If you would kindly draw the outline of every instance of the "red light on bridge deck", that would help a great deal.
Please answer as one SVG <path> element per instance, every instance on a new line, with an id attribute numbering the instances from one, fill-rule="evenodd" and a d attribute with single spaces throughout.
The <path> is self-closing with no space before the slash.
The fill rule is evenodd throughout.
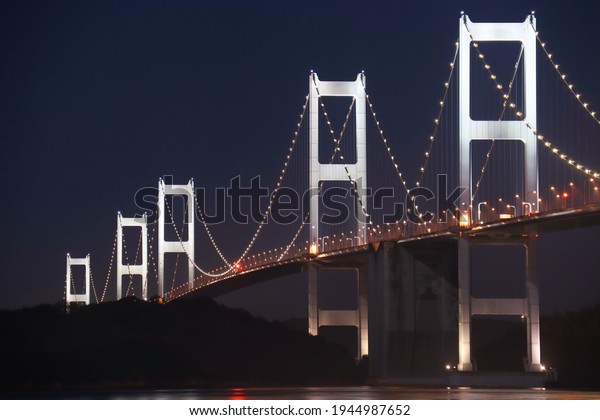
<path id="1" fill-rule="evenodd" d="M 229 397 L 230 400 L 245 400 L 246 398 L 246 394 L 244 389 L 242 388 L 232 388 Z"/>
<path id="2" fill-rule="evenodd" d="M 234 265 L 234 270 L 238 272 L 242 270 L 242 264 L 240 262 L 236 262 Z"/>

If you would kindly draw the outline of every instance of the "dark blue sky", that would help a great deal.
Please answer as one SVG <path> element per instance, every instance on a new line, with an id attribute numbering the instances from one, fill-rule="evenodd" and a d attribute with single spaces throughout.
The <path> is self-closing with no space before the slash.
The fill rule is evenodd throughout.
<path id="1" fill-rule="evenodd" d="M 0 242 L 0 308 L 14 308 L 62 299 L 66 251 L 77 257 L 90 251 L 100 284 L 106 270 L 115 229 L 115 212 L 134 213 L 133 193 L 143 186 L 155 186 L 159 175 L 173 174 L 177 183 L 194 176 L 197 186 L 224 186 L 238 173 L 248 179 L 258 174 L 271 181 L 278 171 L 307 88 L 309 71 L 314 68 L 322 80 L 349 80 L 365 69 L 369 92 L 400 156 L 400 163 L 410 168 L 429 132 L 458 31 L 458 17 L 462 9 L 475 21 L 522 21 L 531 10 L 536 11 L 540 33 L 592 104 L 600 104 L 598 38 L 600 13 L 594 1 L 503 1 L 448 2 L 266 1 L 3 1 L 0 7 L 0 145 Z M 542 246 L 542 274 L 550 278 L 542 289 L 542 308 L 553 309 L 593 303 L 600 298 L 600 273 L 597 264 L 599 229 L 550 237 Z M 236 243 L 223 245 L 238 253 Z"/>

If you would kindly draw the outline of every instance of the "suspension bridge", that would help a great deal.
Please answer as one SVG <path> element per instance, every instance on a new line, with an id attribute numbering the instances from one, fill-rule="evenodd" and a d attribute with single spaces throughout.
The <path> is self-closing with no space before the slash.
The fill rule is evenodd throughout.
<path id="1" fill-rule="evenodd" d="M 388 134 L 376 111 L 376 101 L 368 93 L 365 73 L 359 73 L 354 81 L 322 81 L 313 71 L 279 173 L 267 197 L 254 232 L 237 255 L 224 255 L 220 241 L 232 241 L 215 235 L 207 213 L 205 196 L 198 194 L 193 180 L 181 185 L 159 179 L 154 214 L 130 217 L 117 214 L 112 254 L 101 290 L 94 282 L 89 255 L 76 259 L 67 254 L 66 305 L 106 301 L 110 282 L 116 281 L 116 299 L 136 294 L 146 300 L 150 294 L 165 302 L 196 295 L 217 296 L 252 284 L 301 272 L 308 273 L 308 331 L 316 336 L 322 326 L 351 326 L 357 328 L 357 356 L 369 356 L 370 375 L 376 378 L 433 377 L 445 369 L 462 373 L 477 369 L 471 354 L 471 324 L 474 316 L 520 316 L 527 325 L 527 350 L 523 371 L 536 374 L 545 370 L 541 357 L 536 243 L 542 233 L 600 224 L 600 118 L 571 76 L 567 76 L 536 27 L 534 14 L 517 23 L 476 23 L 465 14 L 460 17 L 458 39 L 448 53 L 448 76 L 440 87 L 440 99 L 433 116 L 429 135 L 423 138 L 423 153 L 410 159 L 420 164 L 411 174 L 400 163 L 403 150 L 401 134 Z M 524 296 L 516 298 L 473 297 L 472 292 L 473 247 L 516 246 L 524 252 Z M 352 270 L 357 292 L 355 310 L 327 310 L 319 308 L 318 272 L 328 269 Z M 72 273 L 75 266 L 85 268 L 85 284 L 77 289 Z M 140 232 L 135 252 L 126 246 L 125 231 Z M 206 253 L 214 253 L 222 265 L 213 268 L 202 262 Z M 176 211 L 175 197 L 181 197 L 183 205 Z M 273 215 L 286 213 L 284 223 Z M 177 256 L 169 268 L 167 256 Z M 182 279 L 183 266 L 187 265 L 186 277 Z M 196 248 L 202 239 L 205 246 Z"/>

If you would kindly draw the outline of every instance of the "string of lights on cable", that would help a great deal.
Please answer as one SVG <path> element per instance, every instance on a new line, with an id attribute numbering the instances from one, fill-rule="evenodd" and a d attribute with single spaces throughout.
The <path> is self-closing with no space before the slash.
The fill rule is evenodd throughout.
<path id="1" fill-rule="evenodd" d="M 455 41 L 455 50 L 453 58 L 450 64 L 450 69 L 449 74 L 444 85 L 444 91 L 442 98 L 439 102 L 439 110 L 437 116 L 434 120 L 433 132 L 431 134 L 428 139 L 428 148 L 424 154 L 425 158 L 424 162 L 420 168 L 420 174 L 419 179 L 416 183 L 417 187 L 421 185 L 424 176 L 427 169 L 433 147 L 436 140 L 439 129 L 442 116 L 447 99 L 453 74 L 456 67 L 456 63 L 458 56 L 459 46 L 459 42 Z"/>
<path id="2" fill-rule="evenodd" d="M 377 128 L 377 131 L 383 143 L 385 149 L 392 163 L 394 169 L 406 193 L 409 194 L 410 191 L 406 182 L 401 172 L 389 145 L 388 140 L 384 133 L 383 127 L 378 119 L 373 105 L 367 92 L 366 93 L 366 88 L 363 83 L 363 89 L 365 90 L 365 94 L 366 100 Z M 418 224 L 425 224 L 421 214 L 417 213 L 416 216 L 422 221 Z M 439 124 L 439 120 L 437 118 L 435 121 L 436 125 Z M 425 168 L 421 168 L 421 172 L 423 172 Z M 419 184 L 417 181 L 417 187 Z M 414 196 L 411 198 L 414 200 Z"/>
<path id="3" fill-rule="evenodd" d="M 90 266 L 90 280 L 91 286 L 96 303 L 99 303 L 99 300 L 95 285 L 93 277 L 93 272 Z"/>
<path id="4" fill-rule="evenodd" d="M 290 145 L 283 168 L 282 168 L 275 188 L 270 197 L 269 203 L 267 207 L 267 211 L 265 212 L 262 220 L 253 235 L 251 240 L 244 250 L 241 255 L 236 261 L 235 265 L 239 266 L 240 263 L 252 248 L 262 230 L 266 224 L 270 214 L 273 203 L 281 187 L 289 166 L 290 160 L 295 150 L 302 123 L 304 120 L 307 108 L 308 107 L 309 95 L 306 95 L 304 105 L 302 106 L 302 110 Z"/>
<path id="5" fill-rule="evenodd" d="M 126 291 L 125 296 L 128 296 L 133 282 L 133 274 L 131 273 L 131 269 L 129 260 L 128 255 L 126 243 L 125 239 L 123 234 L 121 243 L 122 242 L 121 246 L 122 246 L 126 263 L 129 280 L 128 286 Z M 140 238 L 138 242 L 138 248 L 136 252 L 136 260 L 134 261 L 134 265 L 137 261 L 137 254 L 139 251 L 139 246 L 141 245 L 142 233 L 140 231 Z M 123 227 L 121 215 L 122 214 L 118 213 L 118 218 L 119 224 L 121 231 L 123 231 Z M 122 262 L 117 262 L 120 263 Z"/>
<path id="6" fill-rule="evenodd" d="M 118 233 L 118 229 L 116 229 L 113 244 L 110 261 L 104 286 L 102 296 L 100 302 L 104 302 L 109 282 L 116 251 L 117 245 Z"/>
<path id="7" fill-rule="evenodd" d="M 543 42 L 540 37 L 538 31 L 535 31 L 536 38 L 538 41 L 542 49 L 560 78 L 564 83 L 580 105 L 586 112 L 596 123 L 600 125 L 600 119 L 596 116 L 596 112 L 591 110 L 591 107 L 589 103 L 584 101 L 582 94 L 576 91 L 574 85 L 567 79 L 567 75 L 560 70 L 560 65 L 556 61 L 552 54 L 548 51 L 546 42 Z"/>
<path id="8" fill-rule="evenodd" d="M 209 272 L 202 269 L 198 265 L 190 255 L 188 250 L 185 246 L 183 242 L 182 237 L 179 230 L 176 225 L 172 211 L 167 199 L 165 201 L 166 207 L 168 211 L 169 216 L 173 229 L 180 244 L 189 261 L 190 261 L 199 272 L 206 276 L 213 277 L 217 277 L 225 273 L 214 275 Z M 158 182 L 162 190 L 162 193 L 166 195 L 163 182 Z M 232 271 L 229 268 L 228 271 Z"/>

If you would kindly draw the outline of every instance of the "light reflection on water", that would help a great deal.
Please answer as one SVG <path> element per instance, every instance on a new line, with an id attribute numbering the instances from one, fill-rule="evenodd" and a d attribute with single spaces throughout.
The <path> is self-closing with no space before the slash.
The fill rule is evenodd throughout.
<path id="1" fill-rule="evenodd" d="M 349 400 L 497 400 L 567 400 L 600 399 L 600 391 L 579 391 L 532 389 L 485 389 L 463 388 L 420 388 L 398 387 L 378 387 L 365 386 L 361 387 L 329 387 L 277 388 L 249 388 L 215 389 L 161 390 L 126 392 L 116 394 L 96 395 L 85 395 L 86 398 L 121 399 L 164 399 L 175 400 L 182 399 L 205 400 Z"/>

